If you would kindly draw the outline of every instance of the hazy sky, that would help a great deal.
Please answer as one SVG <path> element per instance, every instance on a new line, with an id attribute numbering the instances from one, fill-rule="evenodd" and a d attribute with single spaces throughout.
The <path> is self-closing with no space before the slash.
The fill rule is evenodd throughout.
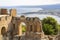
<path id="1" fill-rule="evenodd" d="M 43 5 L 56 4 L 60 4 L 60 0 L 0 0 L 0 6 L 10 6 L 23 5 L 33 5 L 31 6 L 36 5 Z"/>

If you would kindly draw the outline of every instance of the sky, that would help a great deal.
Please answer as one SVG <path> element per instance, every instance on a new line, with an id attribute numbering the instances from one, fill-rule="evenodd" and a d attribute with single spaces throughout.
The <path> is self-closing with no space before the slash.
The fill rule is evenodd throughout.
<path id="1" fill-rule="evenodd" d="M 21 5 L 25 6 L 28 5 L 28 6 L 32 5 L 30 6 L 39 5 L 47 5 L 56 4 L 60 4 L 60 0 L 0 0 L 0 6 L 16 6 L 20 5 L 23 6 Z"/>
<path id="2" fill-rule="evenodd" d="M 31 12 L 36 12 L 40 10 L 44 10 L 41 8 L 17 8 L 17 12 L 18 14 L 22 13 Z"/>
<path id="3" fill-rule="evenodd" d="M 53 4 L 60 4 L 60 0 L 0 0 L 0 6 L 37 6 L 37 5 L 53 5 Z M 22 13 L 22 12 L 29 12 L 29 11 L 38 11 L 39 9 L 36 8 L 33 9 L 33 8 L 29 8 L 29 10 L 28 9 L 27 10 L 25 10 L 26 8 L 23 8 L 23 10 L 22 9 L 21 10 L 17 10 L 17 11 L 20 11 Z M 41 18 L 43 18 L 46 17 L 47 15 L 39 15 L 38 14 L 33 16 L 37 16 Z M 58 22 L 60 22 L 60 18 L 56 16 L 52 16 L 52 17 L 56 18 Z M 28 16 L 31 16 L 31 15 L 28 15 Z M 41 10 L 42 8 L 40 8 Z M 27 11 L 28 10 L 28 11 Z M 50 16 L 51 16 L 51 15 Z"/>

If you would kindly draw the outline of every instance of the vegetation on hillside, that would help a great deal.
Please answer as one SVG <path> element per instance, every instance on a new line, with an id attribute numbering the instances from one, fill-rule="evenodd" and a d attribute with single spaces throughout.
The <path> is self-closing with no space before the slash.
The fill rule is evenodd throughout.
<path id="1" fill-rule="evenodd" d="M 26 32 L 26 26 L 24 25 L 22 25 L 22 31 L 23 33 Z"/>
<path id="2" fill-rule="evenodd" d="M 46 17 L 48 18 L 44 18 L 42 21 L 42 26 L 43 30 L 46 35 L 55 35 L 59 32 L 57 31 L 60 30 L 60 26 L 55 19 L 51 17 Z"/>

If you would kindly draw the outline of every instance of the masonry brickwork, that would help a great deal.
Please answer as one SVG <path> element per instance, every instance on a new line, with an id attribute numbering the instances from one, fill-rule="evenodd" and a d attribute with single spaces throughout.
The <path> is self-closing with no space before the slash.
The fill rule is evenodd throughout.
<path id="1" fill-rule="evenodd" d="M 48 39 L 48 36 L 45 35 L 42 29 L 42 25 L 41 20 L 37 17 L 26 17 L 22 15 L 23 16 L 17 17 L 16 14 L 17 13 L 16 9 L 11 9 L 9 14 L 8 15 L 7 9 L 1 9 L 0 12 L 0 36 L 1 34 L 0 40 L 3 36 L 3 38 L 6 37 L 10 40 L 14 40 L 14 37 L 18 36 L 17 37 L 22 37 L 22 39 L 20 38 L 20 40 L 24 40 L 25 39 L 26 40 L 49 40 L 50 36 Z M 26 31 L 24 36 L 22 36 L 22 29 L 21 22 L 24 22 L 26 25 Z M 50 39 L 50 40 L 54 40 L 52 39 L 54 38 Z M 6 40 L 7 40 L 7 39 L 6 38 Z M 23 39 L 23 38 L 24 38 L 24 39 Z"/>

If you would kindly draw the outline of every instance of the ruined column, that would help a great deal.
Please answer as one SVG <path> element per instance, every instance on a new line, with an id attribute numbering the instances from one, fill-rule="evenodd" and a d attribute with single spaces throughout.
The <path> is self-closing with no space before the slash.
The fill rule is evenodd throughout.
<path id="1" fill-rule="evenodd" d="M 18 35 L 21 36 L 22 36 L 22 25 L 20 24 L 18 28 Z"/>
<path id="2" fill-rule="evenodd" d="M 8 13 L 7 14 L 7 9 L 2 9 L 0 11 L 2 16 L 3 15 L 7 15 Z"/>
<path id="3" fill-rule="evenodd" d="M 10 16 L 15 17 L 16 17 L 16 9 L 11 9 L 10 12 Z"/>

